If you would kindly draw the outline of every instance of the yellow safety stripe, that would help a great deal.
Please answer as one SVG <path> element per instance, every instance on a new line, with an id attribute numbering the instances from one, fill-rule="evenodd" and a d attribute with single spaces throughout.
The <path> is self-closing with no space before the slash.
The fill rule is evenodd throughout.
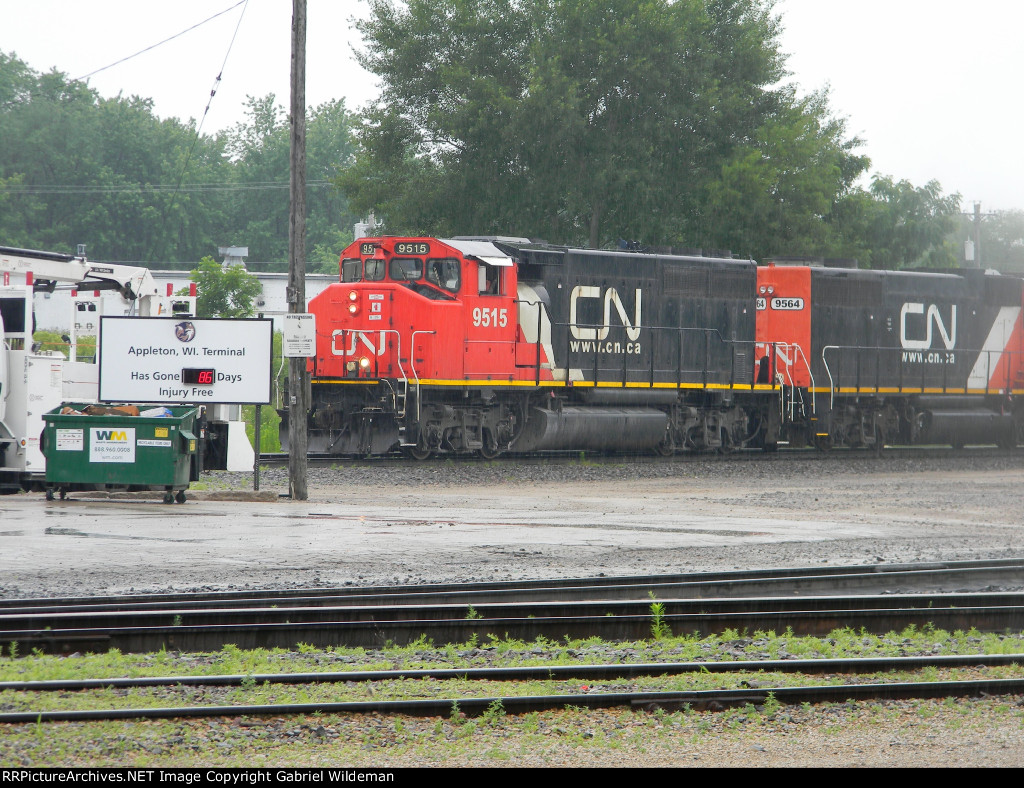
<path id="1" fill-rule="evenodd" d="M 621 382 L 605 381 L 579 381 L 543 380 L 538 383 L 533 380 L 461 380 L 422 379 L 408 382 L 424 386 L 445 387 L 581 388 L 690 390 L 727 390 L 747 392 L 777 392 L 783 387 L 764 384 L 681 383 L 657 382 L 627 381 L 624 386 Z M 930 387 L 840 387 L 833 389 L 826 387 L 813 387 L 805 390 L 817 394 L 947 394 L 1000 395 L 1006 393 L 1004 389 L 952 388 Z M 380 379 L 362 379 L 311 380 L 312 385 L 375 385 Z M 1015 388 L 1008 391 L 1014 395 L 1024 395 L 1024 389 Z"/>

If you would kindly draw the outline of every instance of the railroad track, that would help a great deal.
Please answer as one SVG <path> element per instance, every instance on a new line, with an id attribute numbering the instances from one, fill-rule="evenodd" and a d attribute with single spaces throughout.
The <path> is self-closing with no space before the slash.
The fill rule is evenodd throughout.
<path id="1" fill-rule="evenodd" d="M 218 649 L 229 643 L 244 648 L 293 647 L 297 642 L 318 646 L 378 647 L 386 643 L 405 644 L 425 637 L 435 642 L 458 643 L 494 636 L 523 640 L 601 637 L 608 640 L 638 640 L 650 636 L 653 626 L 680 634 L 737 631 L 789 631 L 803 635 L 822 635 L 845 626 L 880 634 L 909 626 L 996 631 L 1024 629 L 1024 594 L 1017 591 L 982 591 L 987 587 L 1024 588 L 1024 561 L 1007 560 L 895 567 L 862 567 L 659 577 L 602 578 L 406 588 L 324 589 L 313 592 L 263 592 L 52 600 L 6 600 L 0 604 L 0 643 L 51 652 L 116 649 L 130 653 L 168 648 L 201 651 Z M 913 587 L 934 593 L 904 593 Z M 965 593 L 949 593 L 949 589 L 976 589 Z"/>
<path id="2" fill-rule="evenodd" d="M 875 658 L 666 663 L 560 665 L 502 668 L 449 668 L 273 674 L 179 676 L 48 681 L 0 682 L 0 691 L 7 691 L 8 707 L 21 704 L 23 697 L 41 693 L 85 693 L 98 690 L 140 691 L 151 687 L 168 689 L 241 687 L 277 684 L 320 686 L 343 683 L 347 687 L 362 683 L 425 682 L 424 691 L 436 696 L 420 699 L 223 705 L 217 704 L 117 708 L 14 711 L 0 713 L 0 724 L 140 719 L 374 713 L 443 717 L 456 709 L 469 716 L 485 713 L 497 703 L 506 714 L 558 709 L 570 706 L 589 708 L 628 706 L 645 710 L 719 710 L 728 706 L 836 702 L 871 699 L 962 697 L 1024 693 L 1024 679 L 1013 678 L 907 682 L 898 680 L 799 686 L 765 686 L 764 674 L 779 673 L 850 675 L 913 671 L 928 668 L 973 668 L 1024 664 L 1024 654 L 989 654 Z M 656 677 L 669 678 L 706 673 L 754 674 L 762 678 L 758 686 L 723 689 L 680 691 L 635 690 L 615 693 L 573 683 Z M 445 682 L 540 682 L 563 683 L 572 690 L 543 695 L 508 693 L 486 696 L 445 695 Z"/>
<path id="3" fill-rule="evenodd" d="M 648 600 L 654 596 L 712 597 L 821 595 L 855 593 L 918 592 L 964 590 L 991 590 L 992 585 L 1024 588 L 1024 557 L 1001 559 L 771 569 L 696 573 L 460 583 L 427 584 L 412 586 L 375 586 L 308 589 L 224 591 L 28 599 L 0 599 L 0 614 L 172 609 L 199 604 L 206 608 L 254 606 L 297 606 L 322 604 L 424 604 L 459 602 L 544 601 L 614 599 Z"/>
<path id="4" fill-rule="evenodd" d="M 839 448 L 821 452 L 814 448 L 784 448 L 770 454 L 759 450 L 741 450 L 724 453 L 708 452 L 682 453 L 667 457 L 651 454 L 624 454 L 593 452 L 566 452 L 554 451 L 541 453 L 503 454 L 493 459 L 485 459 L 473 454 L 436 455 L 427 460 L 413 460 L 400 453 L 370 456 L 307 454 L 307 463 L 313 467 L 328 467 L 340 463 L 371 466 L 378 465 L 415 467 L 440 462 L 454 462 L 462 464 L 562 464 L 578 462 L 583 457 L 590 463 L 599 464 L 629 462 L 652 464 L 761 461 L 784 462 L 811 459 L 838 462 L 846 460 L 878 458 L 878 454 L 872 450 Z M 974 446 L 957 449 L 936 446 L 894 447 L 887 446 L 881 455 L 886 458 L 913 458 L 922 459 L 979 456 L 1018 456 L 1024 452 L 1024 446 L 1011 449 L 988 446 Z M 270 468 L 288 466 L 288 454 L 283 452 L 259 454 L 260 465 Z"/>
<path id="5" fill-rule="evenodd" d="M 210 651 L 231 643 L 239 647 L 373 645 L 419 642 L 478 643 L 492 635 L 523 640 L 601 637 L 609 641 L 650 639 L 654 625 L 679 633 L 770 630 L 821 635 L 844 626 L 880 634 L 909 626 L 988 631 L 1024 630 L 1024 594 L 1016 591 L 949 592 L 950 587 L 1024 587 L 1024 559 L 889 566 L 862 566 L 644 577 L 599 578 L 481 584 L 149 595 L 98 598 L 0 601 L 0 641 L 24 653 L 29 649 L 57 651 L 116 648 L 126 651 Z M 232 675 L 187 675 L 0 682 L 7 709 L 0 716 L 0 725 L 73 721 L 371 713 L 445 717 L 454 714 L 521 713 L 554 709 L 631 707 L 640 710 L 715 710 L 748 704 L 766 713 L 780 705 L 875 699 L 1024 695 L 1024 679 L 992 673 L 992 668 L 1024 664 L 1024 653 L 861 658 L 652 662 L 501 667 L 451 667 Z M 222 702 L 247 699 L 247 687 L 293 685 L 296 691 L 281 703 Z M 124 708 L 90 708 L 89 693 L 115 690 Z M 408 698 L 371 697 L 399 684 Z M 879 593 L 879 587 L 934 591 L 938 593 Z M 724 676 L 717 688 L 707 689 L 706 673 Z M 800 675 L 826 678 L 800 684 Z M 58 703 L 42 700 L 48 694 L 60 694 Z M 935 681 L 940 670 L 954 677 Z"/>
<path id="6" fill-rule="evenodd" d="M 688 709 L 717 711 L 727 706 L 742 705 L 763 706 L 773 700 L 783 704 L 815 703 L 873 699 L 966 697 L 988 695 L 1018 695 L 1024 693 L 1024 679 L 933 682 L 895 682 L 759 689 L 611 693 L 607 692 L 542 695 L 498 695 L 482 697 L 453 697 L 406 700 L 267 704 L 250 705 L 171 707 L 10 712 L 0 713 L 0 724 L 35 724 L 50 722 L 207 717 L 221 717 L 382 713 L 415 716 L 447 716 L 455 708 L 462 714 L 479 715 L 500 704 L 503 713 L 524 713 L 565 708 L 569 706 L 592 709 L 630 706 L 649 711 L 660 709 L 671 711 Z"/>

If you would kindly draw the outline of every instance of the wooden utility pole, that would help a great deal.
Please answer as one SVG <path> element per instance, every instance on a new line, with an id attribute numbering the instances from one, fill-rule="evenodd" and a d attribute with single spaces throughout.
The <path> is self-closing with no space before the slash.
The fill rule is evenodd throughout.
<path id="1" fill-rule="evenodd" d="M 979 201 L 974 203 L 974 223 L 973 227 L 974 237 L 974 267 L 978 268 L 982 268 L 981 259 L 981 253 L 980 232 L 982 215 L 981 212 L 981 202 Z"/>
<path id="2" fill-rule="evenodd" d="M 305 84 L 306 38 L 306 0 L 293 0 L 290 126 L 290 152 L 289 282 L 287 292 L 289 313 L 304 313 L 306 309 L 305 286 L 305 227 L 306 139 Z M 307 476 L 307 454 L 308 446 L 307 419 L 310 403 L 309 389 L 310 384 L 306 358 L 289 358 L 289 492 L 293 500 L 304 500 L 308 499 Z"/>

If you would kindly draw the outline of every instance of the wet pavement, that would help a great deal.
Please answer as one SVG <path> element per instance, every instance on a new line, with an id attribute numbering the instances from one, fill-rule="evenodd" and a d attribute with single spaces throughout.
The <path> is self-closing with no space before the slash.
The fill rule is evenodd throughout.
<path id="1" fill-rule="evenodd" d="M 925 474 L 901 483 L 883 475 L 785 480 L 766 498 L 760 483 L 730 480 L 682 484 L 677 480 L 607 481 L 534 487 L 528 484 L 462 486 L 455 484 L 408 490 L 335 487 L 311 489 L 311 500 L 226 501 L 196 492 L 186 504 L 166 505 L 157 500 L 91 498 L 85 492 L 48 503 L 41 493 L 0 497 L 0 595 L 5 598 L 215 588 L 328 586 L 683 572 L 771 566 L 1000 557 L 1024 553 L 1024 530 L 1019 507 L 1024 471 L 1010 470 L 996 476 Z M 950 504 L 950 489 L 976 489 L 983 479 L 983 493 Z"/>

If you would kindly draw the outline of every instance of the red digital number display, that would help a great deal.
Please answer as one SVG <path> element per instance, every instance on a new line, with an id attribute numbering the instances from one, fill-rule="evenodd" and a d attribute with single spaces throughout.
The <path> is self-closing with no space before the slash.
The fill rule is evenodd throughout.
<path id="1" fill-rule="evenodd" d="M 206 386 L 212 386 L 216 378 L 216 373 L 214 369 L 205 368 L 201 369 L 189 368 L 182 369 L 182 382 L 186 384 Z"/>

